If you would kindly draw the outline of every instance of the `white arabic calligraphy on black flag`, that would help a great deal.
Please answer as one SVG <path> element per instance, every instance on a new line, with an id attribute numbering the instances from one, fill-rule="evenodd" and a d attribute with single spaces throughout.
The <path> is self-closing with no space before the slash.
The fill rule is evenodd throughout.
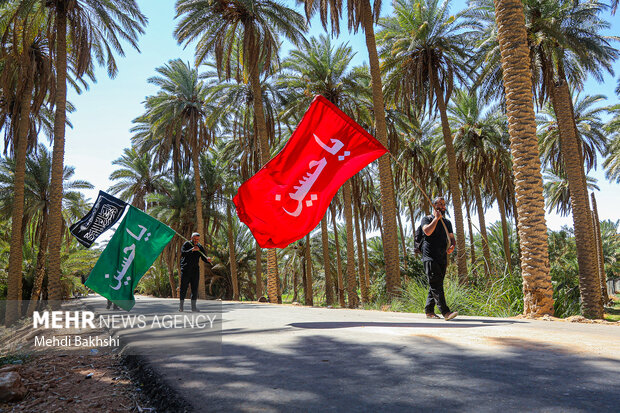
<path id="1" fill-rule="evenodd" d="M 116 198 L 100 190 L 98 198 L 90 211 L 79 221 L 70 227 L 70 231 L 82 245 L 88 249 L 100 235 L 115 224 L 122 215 L 127 204 L 123 201 Z"/>

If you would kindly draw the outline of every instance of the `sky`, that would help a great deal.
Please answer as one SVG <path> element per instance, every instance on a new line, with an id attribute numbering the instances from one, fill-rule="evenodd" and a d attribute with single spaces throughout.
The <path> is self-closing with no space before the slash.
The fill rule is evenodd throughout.
<path id="1" fill-rule="evenodd" d="M 143 112 L 143 102 L 147 96 L 156 93 L 157 88 L 146 81 L 156 74 L 155 69 L 172 59 L 180 58 L 194 64 L 194 51 L 191 45 L 186 48 L 178 45 L 172 34 L 175 26 L 174 0 L 138 0 L 139 7 L 149 20 L 145 33 L 139 39 L 140 53 L 124 43 L 125 57 L 117 56 L 118 74 L 114 79 L 109 79 L 104 68 L 97 68 L 96 73 L 97 83 L 91 84 L 89 89 L 79 95 L 69 88 L 68 99 L 78 108 L 68 116 L 74 128 L 66 128 L 65 165 L 76 167 L 74 179 L 83 179 L 94 185 L 94 190 L 83 191 L 93 203 L 99 190 L 106 190 L 113 184 L 108 178 L 115 168 L 112 162 L 123 154 L 124 149 L 130 147 L 132 121 Z M 620 219 L 620 185 L 606 181 L 599 161 L 599 170 L 588 174 L 598 180 L 599 191 L 595 192 L 600 220 L 610 219 L 614 221 Z M 620 70 L 620 61 L 616 61 L 614 67 L 616 78 L 606 75 L 601 85 L 592 80 L 587 82 L 583 93 L 604 95 L 608 96 L 607 104 L 620 103 L 614 91 Z M 356 53 L 353 64 L 358 65 L 369 60 L 362 32 L 352 36 L 343 32 L 337 41 L 348 42 Z M 558 230 L 565 225 L 572 226 L 572 216 L 563 217 L 546 212 L 547 228 Z M 607 35 L 620 35 L 620 12 L 613 17 L 607 17 L 613 26 Z M 500 219 L 495 205 L 484 213 L 487 225 Z M 318 36 L 324 32 L 318 21 L 312 20 L 309 36 Z M 458 10 L 466 4 L 464 0 L 452 1 L 452 10 Z M 386 16 L 391 9 L 390 2 L 384 0 L 382 16 Z M 346 23 L 341 26 L 341 31 L 346 32 Z M 473 222 L 477 224 L 477 218 L 472 217 Z M 303 13 L 302 9 L 298 7 L 298 12 Z M 620 43 L 614 46 L 620 49 Z"/>

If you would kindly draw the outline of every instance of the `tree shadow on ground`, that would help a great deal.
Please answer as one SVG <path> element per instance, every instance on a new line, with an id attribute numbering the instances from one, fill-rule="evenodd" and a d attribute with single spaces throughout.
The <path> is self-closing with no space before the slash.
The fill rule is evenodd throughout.
<path id="1" fill-rule="evenodd" d="M 615 411 L 620 405 L 620 395 L 616 386 L 620 365 L 617 360 L 585 357 L 571 353 L 570 348 L 539 343 L 535 340 L 497 340 L 474 349 L 457 345 L 429 336 L 395 337 L 393 343 L 359 342 L 320 335 L 304 335 L 280 345 L 275 341 L 253 344 L 248 336 L 248 344 L 224 343 L 222 356 L 202 356 L 199 348 L 194 352 L 150 359 L 155 369 L 199 411 L 353 411 L 357 412 L 470 411 L 533 411 L 568 412 Z"/>
<path id="2" fill-rule="evenodd" d="M 515 322 L 510 320 L 462 320 L 446 322 L 442 320 L 412 323 L 384 322 L 368 322 L 364 321 L 356 322 L 300 322 L 287 324 L 290 326 L 305 329 L 334 329 L 360 327 L 381 327 L 424 328 L 462 328 L 481 327 L 481 324 L 511 324 Z"/>

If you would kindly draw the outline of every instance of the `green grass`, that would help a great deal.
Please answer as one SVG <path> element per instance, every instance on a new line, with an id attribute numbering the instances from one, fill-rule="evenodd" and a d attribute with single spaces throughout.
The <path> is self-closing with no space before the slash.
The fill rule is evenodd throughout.
<path id="1" fill-rule="evenodd" d="M 523 306 L 521 290 L 521 278 L 507 273 L 499 276 L 493 283 L 484 286 L 466 285 L 460 285 L 454 275 L 447 278 L 444 285 L 446 300 L 451 310 L 456 311 L 463 315 L 498 317 L 508 317 L 520 314 L 523 310 Z M 395 299 L 390 303 L 380 299 L 365 305 L 364 309 L 384 310 L 402 312 L 423 313 L 428 293 L 428 285 L 422 281 L 411 279 L 403 289 L 401 297 Z"/>
<path id="2" fill-rule="evenodd" d="M 605 310 L 605 320 L 609 321 L 618 322 L 620 321 L 620 299 L 615 299 L 614 302 L 614 306 L 612 307 L 606 307 Z"/>
<path id="3" fill-rule="evenodd" d="M 452 311 L 457 311 L 463 315 L 506 317 L 517 315 L 522 311 L 519 287 L 509 275 L 498 279 L 491 286 L 479 287 L 468 285 L 460 285 L 454 277 L 448 278 L 445 283 L 445 294 L 448 305 Z M 406 286 L 400 299 L 395 300 L 392 304 L 392 310 L 408 312 L 423 313 L 428 292 L 428 285 L 411 280 Z"/>

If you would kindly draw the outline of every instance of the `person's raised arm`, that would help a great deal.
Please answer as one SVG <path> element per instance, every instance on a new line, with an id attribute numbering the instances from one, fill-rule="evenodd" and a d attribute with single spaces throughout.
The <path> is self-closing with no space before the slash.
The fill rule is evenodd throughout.
<path id="1" fill-rule="evenodd" d="M 211 259 L 208 257 L 207 256 L 205 248 L 200 244 L 198 244 L 198 247 L 201 253 L 200 256 L 202 260 L 206 263 L 211 264 L 211 268 L 212 266 Z"/>
<path id="2" fill-rule="evenodd" d="M 429 223 L 423 226 L 423 231 L 425 235 L 430 236 L 435 230 L 440 218 L 441 218 L 441 213 L 438 209 L 433 209 L 433 220 Z"/>
<path id="3" fill-rule="evenodd" d="M 187 253 L 191 251 L 192 251 L 193 247 L 192 243 L 186 242 L 182 245 L 181 250 L 182 253 Z"/>

